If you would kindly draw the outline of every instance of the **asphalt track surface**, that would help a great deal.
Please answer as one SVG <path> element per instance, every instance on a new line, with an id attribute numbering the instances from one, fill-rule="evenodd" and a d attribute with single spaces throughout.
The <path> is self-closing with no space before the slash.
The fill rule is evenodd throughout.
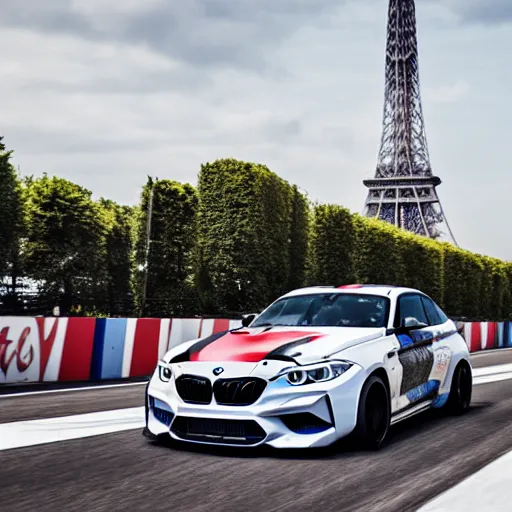
<path id="1" fill-rule="evenodd" d="M 378 453 L 359 452 L 346 442 L 325 450 L 295 451 L 224 449 L 172 444 L 162 447 L 148 442 L 137 430 L 4 451 L 0 451 L 0 511 L 168 511 L 255 511 L 298 510 L 355 511 L 413 511 L 508 451 L 512 450 L 512 379 L 474 387 L 472 410 L 463 417 L 447 417 L 433 410 L 392 428 L 389 443 Z M 4 398 L 0 399 L 0 423 L 138 406 L 143 404 L 143 386 Z M 474 368 L 512 362 L 512 351 L 474 357 Z"/>

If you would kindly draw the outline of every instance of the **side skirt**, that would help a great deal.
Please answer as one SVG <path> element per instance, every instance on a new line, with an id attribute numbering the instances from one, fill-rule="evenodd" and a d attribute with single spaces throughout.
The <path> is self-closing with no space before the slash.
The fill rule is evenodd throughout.
<path id="1" fill-rule="evenodd" d="M 402 411 L 395 414 L 391 419 L 391 425 L 396 424 L 430 408 L 434 400 L 428 400 Z"/>

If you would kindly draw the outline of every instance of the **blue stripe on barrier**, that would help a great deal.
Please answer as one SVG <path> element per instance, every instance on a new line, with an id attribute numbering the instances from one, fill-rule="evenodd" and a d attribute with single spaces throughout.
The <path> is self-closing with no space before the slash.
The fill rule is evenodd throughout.
<path id="1" fill-rule="evenodd" d="M 105 329 L 106 323 L 106 319 L 96 319 L 94 337 L 93 347 L 93 351 L 91 363 L 91 380 L 98 380 L 102 378 L 102 368 L 103 350 Z"/>
<path id="2" fill-rule="evenodd" d="M 511 322 L 505 322 L 505 332 L 504 336 L 505 344 L 506 347 L 512 347 L 512 327 Z"/>
<path id="3" fill-rule="evenodd" d="M 127 318 L 117 318 L 115 319 L 107 319 L 106 323 L 102 362 L 101 378 L 107 379 L 122 378 L 122 372 L 124 349 L 126 332 Z"/>
<path id="4" fill-rule="evenodd" d="M 503 338 L 503 332 L 505 328 L 505 324 L 503 322 L 499 322 L 496 327 L 496 337 L 494 345 L 499 348 L 503 347 L 504 343 Z"/>

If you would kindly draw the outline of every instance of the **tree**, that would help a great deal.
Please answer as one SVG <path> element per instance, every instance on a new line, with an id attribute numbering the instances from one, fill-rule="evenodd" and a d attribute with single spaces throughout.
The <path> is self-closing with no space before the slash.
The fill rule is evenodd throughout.
<path id="1" fill-rule="evenodd" d="M 270 171 L 266 166 L 230 159 L 226 159 L 202 165 L 199 180 L 200 207 L 198 224 L 199 228 L 199 250 L 202 256 L 201 267 L 201 281 L 210 283 L 210 291 L 215 313 L 220 314 L 260 310 L 287 290 L 290 273 L 290 241 L 292 198 L 290 185 Z"/>
<path id="2" fill-rule="evenodd" d="M 4 137 L 0 137 L 0 289 L 5 282 L 5 289 L 13 299 L 16 295 L 17 279 L 20 275 L 20 249 L 25 227 L 24 206 L 21 183 L 11 162 L 12 151 L 7 151 L 2 141 Z"/>
<path id="3" fill-rule="evenodd" d="M 300 192 L 297 186 L 291 187 L 291 221 L 290 232 L 289 255 L 289 262 L 290 270 L 287 288 L 289 290 L 300 288 L 305 284 L 306 276 L 306 267 L 308 258 L 309 244 L 310 211 L 307 197 Z"/>
<path id="4" fill-rule="evenodd" d="M 136 257 L 139 270 L 137 284 L 139 295 L 139 304 L 145 315 L 158 316 L 188 315 L 197 313 L 197 296 L 194 285 L 194 251 L 196 243 L 196 215 L 198 202 L 197 191 L 190 185 L 168 180 L 154 180 L 149 177 L 142 193 L 140 213 L 138 220 L 138 237 Z"/>
<path id="5" fill-rule="evenodd" d="M 403 254 L 401 242 L 403 230 L 397 228 L 383 221 L 361 217 L 354 215 L 353 222 L 355 235 L 354 250 L 354 271 L 356 282 L 363 284 L 375 284 L 404 285 L 404 275 Z"/>
<path id="6" fill-rule="evenodd" d="M 135 222 L 137 209 L 129 206 L 121 206 L 110 200 L 101 199 L 99 203 L 105 218 L 104 222 L 107 226 L 105 254 L 105 276 L 103 305 L 99 306 L 101 310 L 113 315 L 129 316 L 133 314 L 134 308 L 134 287 L 133 276 L 134 272 Z"/>
<path id="7" fill-rule="evenodd" d="M 311 234 L 311 245 L 310 284 L 319 285 L 340 285 L 354 282 L 354 266 L 353 257 L 355 236 L 352 216 L 348 210 L 336 205 L 316 205 L 314 209 L 313 224 Z"/>
<path id="8" fill-rule="evenodd" d="M 62 314 L 67 314 L 74 304 L 93 301 L 100 293 L 105 280 L 105 257 L 107 227 L 99 205 L 91 199 L 91 192 L 82 187 L 64 179 L 45 175 L 39 179 L 27 178 L 26 183 L 26 190 L 28 217 L 28 233 L 25 264 L 27 276 L 38 282 L 42 293 L 56 300 L 60 300 Z"/>

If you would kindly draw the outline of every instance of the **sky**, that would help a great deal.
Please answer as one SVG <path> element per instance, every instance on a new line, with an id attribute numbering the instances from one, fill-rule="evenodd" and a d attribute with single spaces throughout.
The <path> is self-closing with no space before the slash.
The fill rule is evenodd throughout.
<path id="1" fill-rule="evenodd" d="M 93 190 L 94 198 L 105 197 L 124 204 L 136 204 L 147 175 L 195 184 L 201 164 L 228 157 L 266 164 L 270 169 L 308 193 L 311 200 L 339 204 L 361 213 L 367 191 L 361 181 L 374 175 L 381 131 L 383 101 L 387 0 L 90 0 L 1 0 L 0 45 L 3 50 L 0 71 L 0 133 L 9 149 L 15 149 L 15 163 L 25 175 L 57 174 Z M 416 0 L 421 88 L 432 169 L 444 183 L 437 189 L 446 215 L 460 247 L 512 261 L 509 215 L 512 183 L 510 151 L 512 136 L 512 0 Z"/>

